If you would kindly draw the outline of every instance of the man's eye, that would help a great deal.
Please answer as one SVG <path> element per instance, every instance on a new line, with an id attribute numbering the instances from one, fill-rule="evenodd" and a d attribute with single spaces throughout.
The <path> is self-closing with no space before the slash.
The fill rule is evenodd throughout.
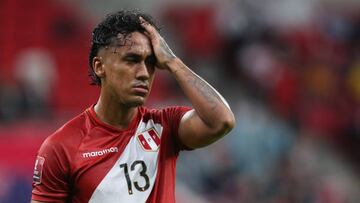
<path id="1" fill-rule="evenodd" d="M 139 62 L 139 59 L 138 59 L 134 57 L 128 57 L 126 58 L 125 59 L 125 60 L 132 63 L 136 63 Z"/>

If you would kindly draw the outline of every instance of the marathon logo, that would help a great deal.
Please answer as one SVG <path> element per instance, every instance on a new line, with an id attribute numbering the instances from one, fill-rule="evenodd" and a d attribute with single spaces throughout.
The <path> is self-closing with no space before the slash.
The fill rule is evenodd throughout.
<path id="1" fill-rule="evenodd" d="M 118 148 L 116 147 L 110 147 L 112 148 L 104 149 L 99 151 L 87 152 L 83 153 L 82 156 L 84 158 L 88 158 L 93 157 L 102 156 L 109 153 L 114 153 L 118 152 Z"/>

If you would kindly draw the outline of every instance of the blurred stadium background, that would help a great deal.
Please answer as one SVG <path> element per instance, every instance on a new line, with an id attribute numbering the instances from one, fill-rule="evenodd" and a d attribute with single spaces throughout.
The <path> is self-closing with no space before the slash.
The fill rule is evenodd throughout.
<path id="1" fill-rule="evenodd" d="M 106 13 L 123 8 L 139 8 L 155 16 L 163 26 L 162 33 L 176 53 L 192 68 L 217 88 L 228 100 L 237 118 L 237 126 L 231 133 L 213 146 L 181 154 L 178 164 L 177 197 L 179 203 L 355 203 L 360 201 L 360 0 L 354 0 L 183 0 L 102 0 L 0 0 L 0 199 L 0 203 L 29 202 L 35 154 L 44 138 L 72 117 L 80 113 L 97 100 L 98 88 L 89 85 L 87 74 L 87 62 L 90 34 L 93 27 Z M 187 104 L 186 100 L 173 79 L 165 72 L 158 72 L 151 97 L 146 105 L 156 107 L 172 104 Z"/>

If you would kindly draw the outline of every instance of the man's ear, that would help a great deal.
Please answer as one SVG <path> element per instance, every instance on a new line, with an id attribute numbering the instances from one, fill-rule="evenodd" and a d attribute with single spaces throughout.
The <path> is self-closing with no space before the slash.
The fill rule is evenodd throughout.
<path id="1" fill-rule="evenodd" d="M 96 75 L 100 78 L 106 77 L 105 76 L 105 72 L 104 65 L 102 61 L 102 57 L 98 57 L 98 56 L 93 58 L 93 68 Z"/>

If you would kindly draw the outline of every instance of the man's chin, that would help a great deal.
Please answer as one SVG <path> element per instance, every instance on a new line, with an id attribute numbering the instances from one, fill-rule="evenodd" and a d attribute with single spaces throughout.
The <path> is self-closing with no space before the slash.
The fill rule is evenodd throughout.
<path id="1" fill-rule="evenodd" d="M 135 107 L 141 106 L 145 103 L 146 99 L 147 98 L 142 97 L 138 97 L 132 100 L 132 101 L 128 103 L 130 105 L 128 106 Z"/>

